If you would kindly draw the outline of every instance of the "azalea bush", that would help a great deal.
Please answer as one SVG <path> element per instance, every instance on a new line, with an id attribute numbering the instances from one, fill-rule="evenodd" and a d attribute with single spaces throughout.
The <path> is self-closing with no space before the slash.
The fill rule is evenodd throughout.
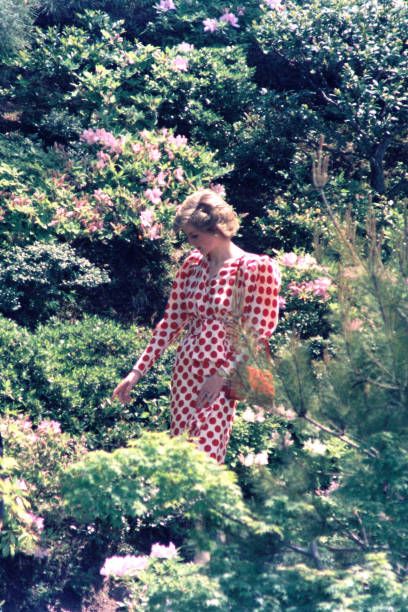
<path id="1" fill-rule="evenodd" d="M 331 308 L 336 296 L 336 287 L 332 274 L 328 267 L 318 263 L 315 257 L 307 253 L 288 252 L 282 254 L 278 257 L 282 270 L 283 283 L 280 298 L 280 313 L 279 327 L 272 339 L 272 346 L 276 347 L 287 341 L 291 335 L 301 338 L 316 338 L 317 346 L 322 343 L 323 339 L 328 337 L 331 330 L 330 316 Z"/>
<path id="2" fill-rule="evenodd" d="M 16 461 L 8 457 L 2 457 L 1 461 L 2 477 L 0 484 L 0 490 L 2 501 L 2 529 L 0 537 L 0 557 L 14 556 L 18 553 L 33 554 L 38 547 L 44 525 L 44 521 L 42 517 L 36 515 L 32 511 L 26 484 L 17 474 L 18 470 Z"/>
<path id="3" fill-rule="evenodd" d="M 158 239 L 171 225 L 176 206 L 189 192 L 223 174 L 213 159 L 212 155 L 201 148 L 189 146 L 186 138 L 164 129 L 158 132 L 142 132 L 136 138 L 125 134 L 118 136 L 103 129 L 89 129 L 82 133 L 82 144 L 75 155 L 61 153 L 65 168 L 58 172 L 53 171 L 41 178 L 43 183 L 42 189 L 30 184 L 30 180 L 20 184 L 3 181 L 4 189 L 2 229 L 5 234 L 11 231 L 16 235 L 20 226 L 25 234 L 31 225 L 33 231 L 41 231 L 46 224 L 49 233 L 72 240 L 81 236 L 93 236 L 110 240 L 117 235 L 128 239 L 136 233 L 140 238 Z"/>
<path id="4" fill-rule="evenodd" d="M 13 417 L 10 413 L 0 417 L 0 431 L 3 441 L 3 448 L 5 456 L 15 461 L 14 474 L 18 477 L 33 511 L 42 516 L 46 513 L 54 513 L 60 504 L 59 498 L 60 494 L 59 477 L 67 465 L 81 458 L 86 451 L 86 447 L 82 438 L 75 438 L 61 431 L 61 425 L 56 421 L 44 419 L 35 426 L 28 416 Z"/>

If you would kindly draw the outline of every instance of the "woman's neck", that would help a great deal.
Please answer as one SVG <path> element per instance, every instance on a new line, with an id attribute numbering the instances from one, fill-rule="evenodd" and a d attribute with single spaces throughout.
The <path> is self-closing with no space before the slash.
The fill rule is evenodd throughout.
<path id="1" fill-rule="evenodd" d="M 221 265 L 227 260 L 236 258 L 242 255 L 245 252 L 237 246 L 228 239 L 220 241 L 208 255 L 208 259 L 211 263 L 212 266 L 216 267 Z"/>

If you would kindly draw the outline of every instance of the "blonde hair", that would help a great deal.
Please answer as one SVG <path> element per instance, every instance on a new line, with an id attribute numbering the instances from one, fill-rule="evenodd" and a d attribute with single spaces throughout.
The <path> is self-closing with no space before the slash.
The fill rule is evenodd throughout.
<path id="1" fill-rule="evenodd" d="M 213 232 L 218 231 L 228 238 L 235 236 L 239 227 L 239 219 L 233 208 L 218 194 L 214 191 L 210 189 L 203 189 L 193 193 L 184 200 L 177 210 L 174 225 L 175 231 L 178 231 L 188 224 L 193 226 L 200 231 Z"/>

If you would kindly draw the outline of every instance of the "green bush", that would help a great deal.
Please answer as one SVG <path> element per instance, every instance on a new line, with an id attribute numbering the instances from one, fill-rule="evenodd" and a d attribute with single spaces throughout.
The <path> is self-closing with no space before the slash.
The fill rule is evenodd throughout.
<path id="1" fill-rule="evenodd" d="M 20 327 L 13 321 L 0 317 L 0 362 L 1 366 L 0 381 L 0 393 L 1 411 L 11 408 L 22 411 L 28 406 L 35 411 L 40 409 L 40 402 L 34 382 L 38 374 L 33 362 L 35 350 L 33 344 L 31 334 L 24 328 Z"/>
<path id="2" fill-rule="evenodd" d="M 126 518 L 138 517 L 144 524 L 155 524 L 174 515 L 190 519 L 202 519 L 206 526 L 205 531 L 199 530 L 196 536 L 210 546 L 215 529 L 221 525 L 232 527 L 236 521 L 245 523 L 249 518 L 241 497 L 241 492 L 232 473 L 221 467 L 183 437 L 170 438 L 167 433 L 145 433 L 127 448 L 122 448 L 110 453 L 99 451 L 88 453 L 84 460 L 68 468 L 63 479 L 63 493 L 67 509 L 72 516 L 83 523 L 91 523 L 97 520 L 108 526 L 118 528 Z"/>
<path id="3" fill-rule="evenodd" d="M 161 361 L 136 387 L 133 394 L 134 400 L 129 406 L 124 407 L 110 400 L 114 387 L 129 370 L 147 343 L 150 332 L 139 327 L 125 327 L 111 321 L 88 315 L 83 320 L 70 322 L 54 321 L 39 326 L 35 334 L 30 334 L 7 319 L 0 319 L 1 331 L 0 361 L 2 370 L 1 383 L 2 407 L 25 413 L 36 423 L 44 419 L 57 420 L 65 433 L 86 434 L 89 447 L 111 448 L 123 445 L 130 439 L 139 435 L 142 428 L 168 429 L 168 418 L 171 350 Z"/>
<path id="4" fill-rule="evenodd" d="M 386 0 L 379 5 L 375 0 L 355 2 L 351 12 L 349 3 L 344 0 L 326 0 L 324 1 L 285 5 L 284 10 L 270 10 L 264 5 L 263 18 L 254 25 L 254 32 L 270 71 L 270 87 L 302 92 L 300 97 L 303 104 L 315 110 L 323 123 L 322 133 L 328 129 L 337 149 L 345 149 L 348 141 L 350 153 L 357 150 L 359 159 L 365 159 L 372 188 L 380 194 L 387 191 L 384 170 L 387 149 L 391 143 L 398 140 L 402 125 L 406 122 L 406 96 L 407 86 L 405 66 L 406 59 L 403 52 L 406 8 L 402 3 Z M 283 82 L 279 83 L 280 74 L 275 74 L 279 66 L 283 72 Z"/>
<path id="5" fill-rule="evenodd" d="M 25 247 L 16 246 L 6 249 L 0 250 L 0 311 L 4 315 L 12 318 L 21 324 L 33 327 L 37 324 L 56 314 L 67 317 L 86 309 L 87 303 L 92 295 L 92 290 L 109 281 L 109 277 L 106 272 L 94 266 L 87 260 L 78 256 L 74 249 L 66 244 L 50 244 L 37 242 Z"/>
<path id="6" fill-rule="evenodd" d="M 41 407 L 30 411 L 34 419 L 47 418 L 59 421 L 64 431 L 78 434 L 86 433 L 89 447 L 110 448 L 125 444 L 129 439 L 137 436 L 143 427 L 167 428 L 167 419 L 170 353 L 134 389 L 134 401 L 126 407 L 110 400 L 113 390 L 120 380 L 130 369 L 145 346 L 150 333 L 136 326 L 124 327 L 112 321 L 89 315 L 82 320 L 70 323 L 56 321 L 47 325 L 39 327 L 33 339 L 35 350 L 35 365 L 42 374 L 43 382 L 35 388 Z M 149 420 L 149 400 L 158 401 L 162 412 L 158 414 L 158 409 L 153 401 L 152 407 L 154 418 L 151 424 Z"/>

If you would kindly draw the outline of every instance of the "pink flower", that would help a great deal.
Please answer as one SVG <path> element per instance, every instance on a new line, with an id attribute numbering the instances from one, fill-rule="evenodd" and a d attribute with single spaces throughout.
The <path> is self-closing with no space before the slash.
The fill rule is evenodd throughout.
<path id="1" fill-rule="evenodd" d="M 234 13 L 226 11 L 220 18 L 220 22 L 221 21 L 228 23 L 233 27 L 239 28 L 240 27 L 238 24 L 238 19 Z"/>
<path id="2" fill-rule="evenodd" d="M 147 235 L 150 240 L 155 240 L 160 238 L 161 237 L 162 225 L 156 223 L 148 230 Z"/>
<path id="3" fill-rule="evenodd" d="M 188 69 L 188 59 L 179 55 L 174 58 L 172 63 L 171 66 L 172 70 L 179 71 L 187 71 Z"/>
<path id="4" fill-rule="evenodd" d="M 265 4 L 271 9 L 275 9 L 280 10 L 282 9 L 281 2 L 281 0 L 264 0 Z"/>
<path id="5" fill-rule="evenodd" d="M 286 305 L 286 299 L 284 297 L 280 296 L 278 298 L 278 304 L 279 310 L 281 310 L 285 309 Z"/>
<path id="6" fill-rule="evenodd" d="M 148 153 L 149 159 L 152 161 L 157 161 L 161 158 L 161 154 L 158 148 L 152 147 L 150 147 Z"/>
<path id="7" fill-rule="evenodd" d="M 182 182 L 184 181 L 183 168 L 179 167 L 177 168 L 176 168 L 174 172 L 174 176 L 177 181 Z"/>
<path id="8" fill-rule="evenodd" d="M 156 183 L 161 186 L 165 186 L 166 184 L 166 173 L 162 171 L 160 171 L 155 180 Z"/>
<path id="9" fill-rule="evenodd" d="M 100 204 L 109 208 L 113 206 L 113 202 L 109 195 L 102 190 L 100 189 L 96 189 L 98 190 L 95 190 L 93 195 L 94 195 L 95 200 Z"/>
<path id="10" fill-rule="evenodd" d="M 242 16 L 244 15 L 246 11 L 245 7 L 237 7 L 237 14 L 238 16 Z"/>
<path id="11" fill-rule="evenodd" d="M 156 10 L 160 12 L 166 12 L 170 10 L 176 10 L 176 7 L 173 1 L 174 0 L 160 0 L 160 3 L 157 5 L 155 5 Z"/>
<path id="12" fill-rule="evenodd" d="M 123 138 L 116 138 L 112 133 L 107 131 L 103 128 L 93 130 L 92 129 L 84 130 L 81 135 L 81 139 L 88 144 L 95 144 L 99 143 L 109 150 L 113 153 L 121 154 L 123 147 Z"/>
<path id="13" fill-rule="evenodd" d="M 133 143 L 131 146 L 132 152 L 136 155 L 137 155 L 143 151 L 143 145 L 140 143 Z"/>
<path id="14" fill-rule="evenodd" d="M 60 424 L 56 421 L 50 420 L 44 419 L 46 420 L 42 420 L 38 426 L 37 431 L 52 434 L 60 434 L 61 432 L 61 428 Z"/>
<path id="15" fill-rule="evenodd" d="M 261 407 L 257 406 L 256 408 L 256 412 L 249 407 L 247 407 L 241 416 L 247 422 L 253 422 L 251 423 L 260 422 L 265 422 L 264 411 Z"/>
<path id="16" fill-rule="evenodd" d="M 111 158 L 108 154 L 102 151 L 98 151 L 97 156 L 98 160 L 96 164 L 96 168 L 100 169 L 104 168 L 109 162 Z"/>
<path id="17" fill-rule="evenodd" d="M 181 42 L 177 47 L 180 52 L 186 52 L 186 53 L 190 52 L 194 50 L 194 45 L 185 42 Z"/>
<path id="18" fill-rule="evenodd" d="M 176 148 L 180 148 L 186 146 L 188 142 L 187 137 L 180 135 L 175 136 L 171 135 L 168 138 L 168 142 L 174 146 Z"/>
<path id="19" fill-rule="evenodd" d="M 178 555 L 175 545 L 171 543 L 167 546 L 159 544 L 160 543 L 156 543 L 152 545 L 150 557 L 155 558 L 162 558 L 169 559 L 176 558 Z"/>
<path id="20" fill-rule="evenodd" d="M 158 204 L 161 202 L 161 198 L 162 192 L 159 188 L 152 188 L 154 189 L 149 189 L 145 190 L 144 194 L 147 199 L 154 204 Z"/>
<path id="21" fill-rule="evenodd" d="M 154 221 L 154 214 L 152 210 L 151 209 L 147 209 L 140 212 L 140 219 L 142 227 L 145 228 L 150 228 L 152 225 Z"/>
<path id="22" fill-rule="evenodd" d="M 104 564 L 100 571 L 100 574 L 106 577 L 111 576 L 132 576 L 145 569 L 149 563 L 149 558 L 146 556 L 137 556 L 128 555 L 124 556 L 113 556 L 106 559 Z"/>
<path id="23" fill-rule="evenodd" d="M 289 267 L 293 267 L 296 266 L 297 260 L 297 255 L 293 252 L 289 252 L 291 253 L 284 253 L 280 259 L 280 263 L 285 266 Z"/>
<path id="24" fill-rule="evenodd" d="M 44 527 L 44 519 L 30 512 L 27 512 L 25 516 L 26 521 L 37 531 L 40 533 L 43 531 Z"/>
<path id="25" fill-rule="evenodd" d="M 244 456 L 245 455 L 240 454 L 238 457 L 239 461 L 246 467 L 249 467 L 253 465 L 254 463 L 254 452 L 253 454 L 252 452 Z"/>
<path id="26" fill-rule="evenodd" d="M 99 141 L 98 137 L 96 133 L 93 129 L 88 129 L 83 131 L 80 137 L 81 141 L 82 140 L 88 144 L 95 144 Z"/>
<path id="27" fill-rule="evenodd" d="M 256 454 L 254 458 L 254 464 L 257 465 L 267 465 L 268 463 L 268 452 L 265 450 L 258 453 Z"/>
<path id="28" fill-rule="evenodd" d="M 151 170 L 147 170 L 144 174 L 144 177 L 140 179 L 140 182 L 145 183 L 151 184 L 152 183 L 155 181 L 155 176 Z"/>
<path id="29" fill-rule="evenodd" d="M 204 20 L 203 19 L 204 31 L 205 31 L 213 33 L 214 32 L 218 29 L 219 25 L 218 21 L 215 19 L 208 18 Z"/>
<path id="30" fill-rule="evenodd" d="M 329 297 L 328 289 L 332 283 L 331 279 L 326 277 L 319 277 L 313 281 L 312 292 L 313 290 L 314 295 L 319 296 L 325 299 Z"/>

